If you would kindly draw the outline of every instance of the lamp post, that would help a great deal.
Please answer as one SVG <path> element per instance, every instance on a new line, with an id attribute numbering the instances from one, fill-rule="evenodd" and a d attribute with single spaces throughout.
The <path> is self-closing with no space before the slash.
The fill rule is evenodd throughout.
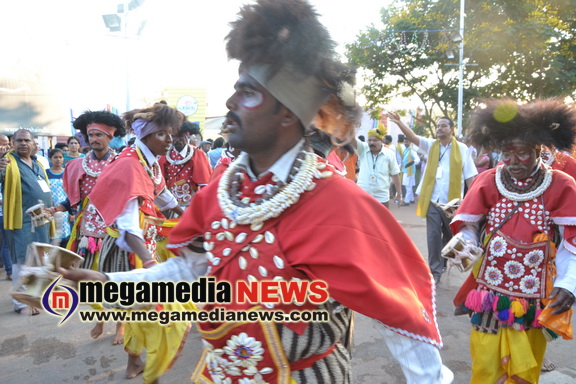
<path id="1" fill-rule="evenodd" d="M 459 137 L 462 132 L 462 124 L 463 102 L 463 90 L 464 68 L 463 57 L 464 59 L 464 24 L 465 4 L 465 0 L 460 0 L 460 33 L 459 35 L 461 39 L 459 43 L 459 72 L 458 95 L 458 100 L 457 123 L 457 136 Z"/>

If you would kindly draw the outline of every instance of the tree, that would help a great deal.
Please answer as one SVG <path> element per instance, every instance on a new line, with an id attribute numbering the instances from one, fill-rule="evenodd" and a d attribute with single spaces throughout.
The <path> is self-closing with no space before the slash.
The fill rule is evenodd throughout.
<path id="1" fill-rule="evenodd" d="M 478 104 L 482 98 L 507 97 L 525 101 L 538 98 L 575 96 L 576 74 L 576 5 L 574 0 L 470 0 L 466 3 L 464 103 L 464 114 Z M 396 0 L 390 7 L 381 11 L 384 29 L 380 30 L 372 25 L 358 36 L 356 41 L 346 46 L 349 61 L 358 66 L 365 79 L 364 93 L 367 99 L 367 107 L 375 116 L 379 115 L 384 105 L 394 98 L 416 96 L 424 109 L 422 124 L 428 125 L 431 135 L 434 119 L 440 114 L 450 116 L 456 115 L 458 81 L 457 48 L 450 38 L 459 28 L 459 0 Z M 452 61 L 446 59 L 445 51 L 453 48 L 457 57 Z"/>

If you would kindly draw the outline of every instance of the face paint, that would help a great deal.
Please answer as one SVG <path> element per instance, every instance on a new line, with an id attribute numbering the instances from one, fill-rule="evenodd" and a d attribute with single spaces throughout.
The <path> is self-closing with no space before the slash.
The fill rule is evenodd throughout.
<path id="1" fill-rule="evenodd" d="M 260 92 L 253 89 L 248 88 L 244 88 L 242 94 L 241 105 L 245 108 L 249 110 L 254 110 L 261 106 L 264 100 L 264 95 Z"/>
<path id="2" fill-rule="evenodd" d="M 526 165 L 531 162 L 534 148 L 525 145 L 513 144 L 506 147 L 506 149 L 502 151 L 501 157 L 502 163 L 508 164 L 515 158 L 516 162 Z"/>

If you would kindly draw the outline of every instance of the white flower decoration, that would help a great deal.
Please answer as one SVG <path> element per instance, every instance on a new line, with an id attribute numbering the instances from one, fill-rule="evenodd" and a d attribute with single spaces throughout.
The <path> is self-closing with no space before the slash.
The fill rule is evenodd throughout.
<path id="1" fill-rule="evenodd" d="M 533 294 L 537 292 L 540 287 L 540 282 L 539 278 L 536 277 L 531 275 L 528 275 L 521 279 L 520 284 L 520 289 L 525 293 L 529 294 Z"/>
<path id="2" fill-rule="evenodd" d="M 534 250 L 530 252 L 524 257 L 524 264 L 532 268 L 536 268 L 540 265 L 544 258 L 544 252 L 541 250 Z"/>
<path id="3" fill-rule="evenodd" d="M 501 271 L 498 268 L 494 267 L 487 267 L 485 273 L 485 278 L 486 280 L 490 285 L 497 286 L 501 284 L 503 280 L 503 275 Z"/>
<path id="4" fill-rule="evenodd" d="M 492 255 L 499 257 L 503 256 L 506 252 L 507 247 L 507 243 L 505 239 L 503 237 L 497 236 L 490 242 L 489 250 L 490 249 Z"/>
<path id="5" fill-rule="evenodd" d="M 264 349 L 260 346 L 263 345 L 253 337 L 249 337 L 246 333 L 243 332 L 238 335 L 234 335 L 227 341 L 227 345 L 223 348 L 224 352 L 228 355 L 228 359 L 234 362 L 235 366 L 240 366 L 245 368 L 254 367 L 258 364 L 259 361 L 263 360 Z"/>
<path id="6" fill-rule="evenodd" d="M 504 268 L 504 271 L 507 276 L 513 279 L 519 278 L 520 277 L 524 275 L 525 270 L 524 266 L 520 263 L 516 261 L 509 261 L 505 264 Z"/>

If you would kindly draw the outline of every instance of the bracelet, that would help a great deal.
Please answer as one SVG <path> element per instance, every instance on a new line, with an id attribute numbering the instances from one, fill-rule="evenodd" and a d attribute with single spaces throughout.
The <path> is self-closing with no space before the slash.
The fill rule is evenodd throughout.
<path id="1" fill-rule="evenodd" d="M 151 259 L 143 263 L 143 267 L 146 268 L 150 265 L 152 264 L 156 264 L 158 262 L 154 259 Z"/>

